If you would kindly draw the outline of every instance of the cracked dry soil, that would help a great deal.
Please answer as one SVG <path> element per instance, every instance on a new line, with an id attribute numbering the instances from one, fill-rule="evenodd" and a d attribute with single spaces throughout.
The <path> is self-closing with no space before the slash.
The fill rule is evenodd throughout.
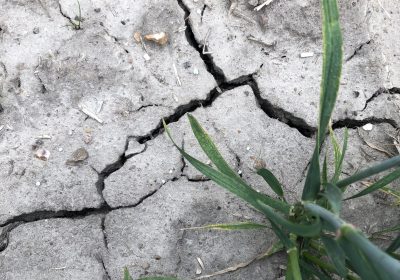
<path id="1" fill-rule="evenodd" d="M 165 136 L 161 122 L 164 117 L 175 136 L 189 152 L 206 161 L 190 131 L 185 115 L 191 111 L 211 134 L 227 159 L 250 184 L 259 190 L 272 195 L 269 189 L 254 174 L 254 167 L 261 159 L 282 181 L 289 200 L 298 200 L 315 136 L 322 58 L 319 0 L 276 0 L 258 12 L 253 10 L 255 1 L 238 0 L 236 9 L 230 12 L 231 1 L 155 0 L 138 1 L 80 0 L 81 18 L 76 1 L 59 0 L 0 0 L 0 279 L 122 279 L 123 268 L 128 267 L 134 279 L 144 275 L 171 275 L 186 279 L 195 279 L 199 257 L 204 262 L 204 275 L 250 259 L 267 249 L 275 241 L 270 231 L 224 232 L 202 231 L 184 231 L 180 229 L 212 223 L 252 220 L 264 221 L 260 215 L 236 198 L 217 187 L 186 163 Z M 343 173 L 348 174 L 397 152 L 390 135 L 396 135 L 400 120 L 400 64 L 399 43 L 400 7 L 395 0 L 342 1 L 340 5 L 345 51 L 340 97 L 333 119 L 333 127 L 340 136 L 345 126 L 350 128 L 349 149 Z M 366 231 L 375 231 L 400 220 L 391 198 L 376 194 L 345 204 L 344 217 Z M 256 261 L 247 267 L 215 278 L 222 279 L 278 279 L 282 274 L 283 257 L 278 254 L 268 259 Z M 144 35 L 166 31 L 169 42 L 163 46 L 147 41 L 144 47 L 133 38 L 136 31 Z M 80 147 L 89 155 L 66 165 Z M 50 153 L 46 162 L 34 157 L 40 148 Z M 387 154 L 372 148 L 371 143 L 385 148 Z M 359 129 L 367 123 L 374 124 L 371 131 Z M 348 191 L 355 192 L 363 186 L 355 185 Z M 81 19 L 80 29 L 71 25 Z M 311 57 L 301 57 L 301 53 L 312 53 Z M 91 111 L 92 118 L 83 112 Z"/>

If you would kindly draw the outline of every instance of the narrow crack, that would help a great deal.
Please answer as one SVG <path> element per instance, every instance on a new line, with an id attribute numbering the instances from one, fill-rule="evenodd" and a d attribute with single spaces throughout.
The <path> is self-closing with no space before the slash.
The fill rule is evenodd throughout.
<path id="1" fill-rule="evenodd" d="M 9 233 L 15 228 L 22 224 L 21 222 L 14 222 L 16 223 L 11 223 L 1 228 L 0 241 L 0 252 L 4 251 L 7 247 L 9 242 Z"/>
<path id="2" fill-rule="evenodd" d="M 377 125 L 378 124 L 388 124 L 392 126 L 393 128 L 397 128 L 397 124 L 394 120 L 385 118 L 380 118 L 370 117 L 365 119 L 360 120 L 350 119 L 346 118 L 346 119 L 339 120 L 333 123 L 332 128 L 335 129 L 333 130 L 347 127 L 348 128 L 358 128 L 363 126 L 369 123 Z"/>
<path id="3" fill-rule="evenodd" d="M 252 89 L 255 95 L 258 104 L 263 111 L 271 118 L 276 119 L 299 131 L 302 135 L 308 138 L 312 138 L 316 131 L 316 128 L 313 127 L 306 123 L 306 121 L 281 108 L 275 106 L 270 102 L 268 100 L 261 97 L 261 94 L 257 83 L 251 74 L 247 83 Z"/>
<path id="4" fill-rule="evenodd" d="M 103 27 L 103 29 L 107 36 L 108 36 L 113 40 L 114 44 L 115 44 L 120 48 L 127 54 L 131 53 L 121 44 L 121 43 L 118 38 L 113 35 L 106 29 L 102 23 L 99 24 Z"/>
<path id="5" fill-rule="evenodd" d="M 183 3 L 183 0 L 177 0 L 179 5 L 184 12 L 185 13 L 184 18 L 185 23 L 186 27 L 185 32 L 186 38 L 188 42 L 199 54 L 206 66 L 207 71 L 213 76 L 217 83 L 217 85 L 221 85 L 221 84 L 226 82 L 226 78 L 224 73 L 222 69 L 217 66 L 214 62 L 211 54 L 204 54 L 202 48 L 203 43 L 198 42 L 195 37 L 190 22 L 190 11 L 188 7 Z M 204 12 L 206 5 L 204 5 L 202 14 Z"/>
<path id="6" fill-rule="evenodd" d="M 350 56 L 345 59 L 345 62 L 347 62 L 354 58 L 362 49 L 364 46 L 370 44 L 372 40 L 369 40 L 359 45 Z"/>
<path id="7" fill-rule="evenodd" d="M 59 2 L 58 1 L 59 10 L 60 14 L 69 21 L 69 22 L 74 28 L 76 25 L 76 24 L 72 19 L 72 18 L 63 12 L 61 3 Z M 76 27 L 75 30 L 77 30 Z"/>
<path id="8" fill-rule="evenodd" d="M 374 100 L 374 99 L 383 94 L 400 94 L 400 88 L 396 87 L 393 87 L 388 89 L 386 88 L 382 88 L 378 89 L 368 100 L 367 99 L 364 108 L 360 111 L 365 111 L 368 106 L 368 104 Z"/>
<path id="9" fill-rule="evenodd" d="M 108 240 L 107 233 L 105 227 L 105 214 L 101 219 L 101 228 L 103 235 L 103 241 L 105 248 L 108 254 L 109 251 L 108 242 Z M 104 272 L 104 278 L 102 279 L 106 279 L 110 280 L 111 278 L 106 267 L 103 256 L 100 257 L 100 262 L 103 268 Z"/>

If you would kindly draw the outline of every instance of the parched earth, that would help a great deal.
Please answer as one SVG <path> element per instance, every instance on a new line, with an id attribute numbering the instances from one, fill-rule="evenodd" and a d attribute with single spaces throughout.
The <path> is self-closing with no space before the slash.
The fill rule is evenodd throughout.
<path id="1" fill-rule="evenodd" d="M 175 137 L 189 152 L 206 161 L 191 133 L 185 114 L 192 112 L 210 133 L 232 166 L 257 190 L 274 195 L 254 173 L 256 165 L 264 162 L 283 183 L 288 199 L 294 201 L 299 198 L 307 165 L 313 149 L 317 121 L 322 59 L 322 42 L 319 0 L 276 0 L 256 12 L 253 8 L 265 1 L 195 0 L 80 0 L 81 17 L 77 1 L 33 0 L 0 0 L 0 279 L 122 279 L 123 268 L 127 266 L 134 279 L 147 275 L 168 275 L 186 279 L 194 279 L 249 260 L 266 251 L 276 240 L 270 230 L 229 232 L 183 229 L 210 224 L 247 220 L 264 221 L 261 215 L 227 192 L 217 187 L 185 162 L 163 132 L 161 120 L 165 119 Z M 394 143 L 400 123 L 400 7 L 396 0 L 341 0 L 340 5 L 345 54 L 340 94 L 332 126 L 340 138 L 344 127 L 350 127 L 349 151 L 345 161 L 343 176 L 398 152 Z M 393 198 L 380 193 L 345 203 L 344 217 L 367 232 L 372 232 L 400 221 Z M 277 279 L 283 275 L 285 262 L 281 253 L 270 258 L 256 261 L 244 268 L 219 276 L 214 279 Z M 165 32 L 169 42 L 162 45 L 149 41 L 138 42 L 138 34 L 146 35 Z M 356 192 L 364 185 L 353 185 L 348 192 Z M 363 129 L 364 124 L 372 124 L 372 130 Z M 198 257 L 204 263 L 204 270 L 199 266 Z"/>

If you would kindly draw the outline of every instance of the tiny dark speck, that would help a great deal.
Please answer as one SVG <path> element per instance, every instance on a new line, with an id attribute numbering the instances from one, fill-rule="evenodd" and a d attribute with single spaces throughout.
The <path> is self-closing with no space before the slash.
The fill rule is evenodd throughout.
<path id="1" fill-rule="evenodd" d="M 93 10 L 97 13 L 98 13 L 102 10 L 100 8 L 96 8 Z"/>
<path id="2" fill-rule="evenodd" d="M 122 25 L 126 25 L 126 23 L 123 19 L 121 22 Z"/>

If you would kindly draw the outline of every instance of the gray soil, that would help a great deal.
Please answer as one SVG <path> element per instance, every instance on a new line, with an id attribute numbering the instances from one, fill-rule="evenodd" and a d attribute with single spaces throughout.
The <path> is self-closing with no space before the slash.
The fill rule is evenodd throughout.
<path id="1" fill-rule="evenodd" d="M 164 133 L 161 123 L 162 117 L 167 121 L 178 143 L 182 143 L 188 152 L 206 162 L 192 134 L 186 116 L 189 111 L 196 116 L 212 136 L 231 165 L 257 190 L 274 195 L 253 170 L 262 162 L 282 181 L 288 200 L 295 201 L 300 197 L 304 176 L 315 140 L 322 59 L 322 42 L 319 0 L 276 0 L 257 12 L 253 7 L 265 1 L 247 0 L 232 1 L 194 0 L 80 0 L 81 22 L 79 30 L 72 25 L 79 20 L 78 3 L 71 0 L 0 0 L 0 279 L 122 279 L 123 268 L 128 267 L 134 279 L 147 275 L 169 275 L 189 280 L 247 261 L 266 251 L 277 240 L 269 230 L 229 232 L 181 229 L 209 224 L 251 220 L 265 222 L 262 216 L 235 197 L 209 181 L 185 162 Z M 400 123 L 400 7 L 397 0 L 340 0 L 345 55 L 339 100 L 333 118 L 333 127 L 341 140 L 344 127 L 349 127 L 349 146 L 342 177 L 399 152 L 394 143 Z M 379 193 L 345 203 L 343 217 L 369 233 L 399 222 L 399 215 L 392 197 Z M 256 261 L 245 268 L 219 276 L 214 279 L 276 279 L 284 275 L 285 256 L 278 254 L 270 258 Z M 136 31 L 144 35 L 163 32 L 169 37 L 166 45 L 145 41 L 145 48 L 133 38 Z M 363 188 L 362 183 L 349 187 L 349 195 Z M 362 129 L 365 124 L 372 124 L 372 130 Z M 197 257 L 204 263 L 204 269 L 200 269 Z"/>

